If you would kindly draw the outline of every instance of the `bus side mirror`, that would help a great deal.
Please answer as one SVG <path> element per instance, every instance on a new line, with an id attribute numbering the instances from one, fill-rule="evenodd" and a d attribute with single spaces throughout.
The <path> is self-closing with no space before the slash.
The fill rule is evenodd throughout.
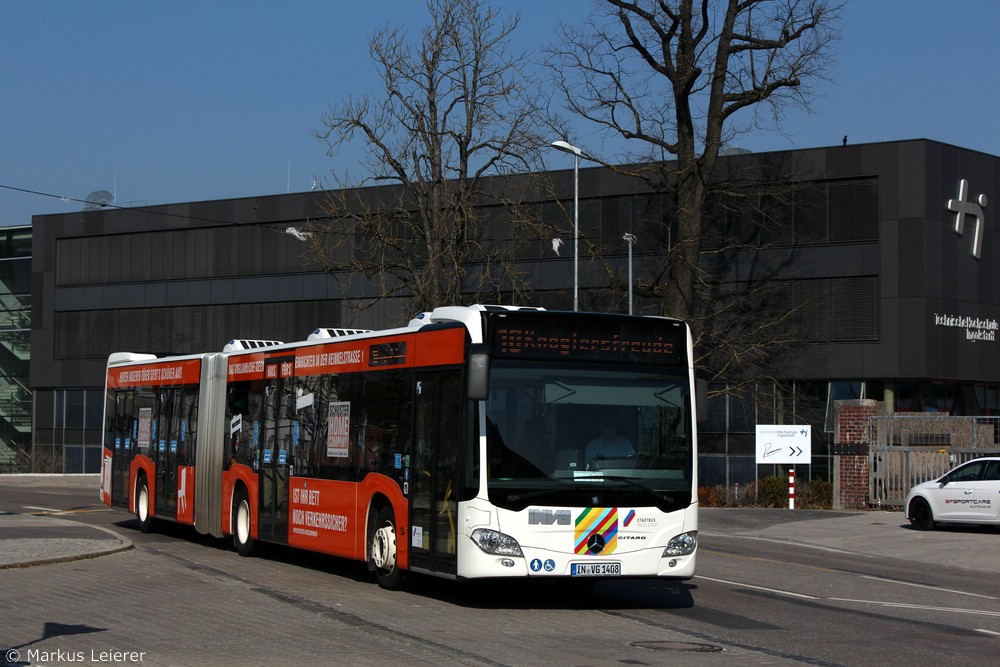
<path id="1" fill-rule="evenodd" d="M 469 358 L 468 379 L 467 393 L 470 400 L 480 401 L 488 399 L 489 389 L 490 357 L 489 352 L 489 346 L 485 344 L 475 344 L 471 346 Z"/>
<path id="2" fill-rule="evenodd" d="M 697 422 L 702 423 L 708 419 L 708 384 L 707 380 L 695 378 L 696 404 L 696 408 Z"/>

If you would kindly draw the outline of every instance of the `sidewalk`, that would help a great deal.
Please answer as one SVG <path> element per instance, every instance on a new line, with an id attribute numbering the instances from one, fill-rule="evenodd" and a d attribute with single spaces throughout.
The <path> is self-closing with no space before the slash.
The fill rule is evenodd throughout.
<path id="1" fill-rule="evenodd" d="M 0 569 L 4 569 L 70 561 L 110 554 L 133 548 L 132 540 L 109 529 L 63 518 L 57 509 L 48 510 L 40 507 L 36 511 L 26 507 L 22 513 L 0 511 Z M 0 475 L 0 492 L 12 494 L 15 498 L 20 496 L 22 489 L 32 488 L 85 490 L 96 498 L 99 479 L 97 475 L 26 475 Z"/>
<path id="2" fill-rule="evenodd" d="M 133 548 L 131 540 L 109 529 L 45 515 L 0 513 L 0 569 L 29 566 L 77 560 L 105 555 Z"/>

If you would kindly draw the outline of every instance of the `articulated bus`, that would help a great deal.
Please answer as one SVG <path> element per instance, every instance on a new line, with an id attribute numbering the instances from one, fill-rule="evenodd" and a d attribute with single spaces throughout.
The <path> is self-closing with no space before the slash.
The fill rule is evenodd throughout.
<path id="1" fill-rule="evenodd" d="M 259 542 L 271 542 L 367 562 L 381 587 L 400 588 L 408 571 L 456 579 L 511 577 L 584 578 L 643 577 L 692 578 L 697 546 L 697 397 L 689 326 L 674 319 L 478 305 L 440 308 L 418 316 L 408 326 L 384 331 L 318 330 L 303 342 L 233 341 L 221 352 L 167 357 L 129 353 L 113 353 L 108 360 L 101 496 L 107 505 L 134 513 L 143 532 L 157 519 L 192 525 L 200 533 L 232 539 L 237 553 L 247 556 Z"/>

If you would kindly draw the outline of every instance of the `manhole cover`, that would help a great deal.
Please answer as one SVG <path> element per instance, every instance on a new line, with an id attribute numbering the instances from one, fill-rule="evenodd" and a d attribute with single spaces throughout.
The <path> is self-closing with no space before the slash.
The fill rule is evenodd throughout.
<path id="1" fill-rule="evenodd" d="M 682 652 L 721 652 L 722 648 L 714 645 L 688 642 L 664 641 L 639 641 L 631 644 L 633 647 Z"/>

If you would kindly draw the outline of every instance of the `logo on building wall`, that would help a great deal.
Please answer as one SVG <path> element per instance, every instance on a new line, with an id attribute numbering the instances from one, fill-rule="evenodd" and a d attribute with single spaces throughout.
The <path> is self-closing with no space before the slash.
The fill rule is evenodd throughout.
<path id="1" fill-rule="evenodd" d="M 983 209 L 987 206 L 987 198 L 985 194 L 978 195 L 976 202 L 967 201 L 968 191 L 968 183 L 966 179 L 960 179 L 958 199 L 949 199 L 947 203 L 947 209 L 955 214 L 955 232 L 960 236 L 964 235 L 966 215 L 975 218 L 975 226 L 972 255 L 978 260 L 981 256 L 982 244 L 985 222 Z"/>
<path id="2" fill-rule="evenodd" d="M 964 330 L 966 340 L 974 343 L 978 341 L 995 342 L 997 338 L 997 333 L 1000 329 L 1000 322 L 994 319 L 934 313 L 934 326 L 957 328 Z"/>

